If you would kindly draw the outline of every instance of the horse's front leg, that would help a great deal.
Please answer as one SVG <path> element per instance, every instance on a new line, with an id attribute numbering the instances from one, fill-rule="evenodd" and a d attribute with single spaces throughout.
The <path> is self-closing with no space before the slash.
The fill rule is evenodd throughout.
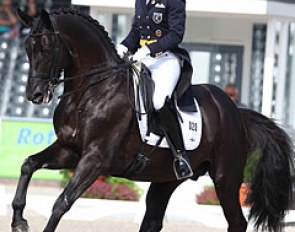
<path id="1" fill-rule="evenodd" d="M 50 146 L 36 155 L 33 155 L 27 158 L 22 165 L 21 170 L 21 175 L 19 179 L 14 199 L 12 203 L 13 213 L 12 221 L 11 226 L 13 232 L 25 232 L 29 231 L 27 221 L 23 217 L 23 213 L 26 203 L 26 198 L 28 186 L 32 176 L 34 172 L 41 168 L 55 169 L 70 168 L 75 168 L 78 162 L 78 157 L 75 153 L 68 149 L 62 147 L 56 142 Z"/>
<path id="2" fill-rule="evenodd" d="M 73 204 L 94 182 L 101 173 L 101 163 L 99 157 L 94 154 L 98 151 L 93 149 L 92 153 L 83 156 L 78 165 L 73 176 L 68 184 L 64 190 L 60 195 L 56 201 L 53 207 L 52 214 L 49 220 L 47 225 L 44 230 L 44 232 L 54 232 L 62 216 L 70 209 Z"/>
<path id="3" fill-rule="evenodd" d="M 163 223 L 163 218 L 170 198 L 175 189 L 183 182 L 177 181 L 174 182 L 160 183 L 151 183 L 146 199 L 146 210 L 145 215 L 140 228 L 140 232 L 158 232 L 162 229 Z"/>

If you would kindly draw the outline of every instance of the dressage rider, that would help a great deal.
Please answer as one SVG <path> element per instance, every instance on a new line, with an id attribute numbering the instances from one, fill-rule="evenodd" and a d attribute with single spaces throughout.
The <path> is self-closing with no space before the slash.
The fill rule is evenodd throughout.
<path id="1" fill-rule="evenodd" d="M 155 84 L 155 88 L 153 98 L 153 102 L 156 116 L 162 127 L 167 138 L 171 142 L 174 147 L 175 152 L 174 157 L 174 170 L 178 179 L 182 179 L 192 176 L 193 174 L 185 149 L 181 130 L 177 115 L 174 109 L 172 109 L 170 101 L 172 93 L 178 82 L 184 62 L 189 61 L 189 55 L 184 49 L 177 47 L 182 41 L 184 35 L 185 29 L 186 14 L 185 9 L 186 5 L 185 0 L 136 0 L 135 7 L 135 13 L 131 30 L 126 38 L 117 47 L 118 53 L 122 58 L 126 52 L 133 53 L 133 60 L 144 63 L 150 69 L 152 78 Z"/>

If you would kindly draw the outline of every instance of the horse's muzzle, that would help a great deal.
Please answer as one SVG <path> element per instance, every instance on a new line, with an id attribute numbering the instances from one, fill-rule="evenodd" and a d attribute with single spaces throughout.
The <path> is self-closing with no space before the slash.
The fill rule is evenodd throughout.
<path id="1" fill-rule="evenodd" d="M 42 91 L 35 92 L 32 96 L 28 97 L 28 100 L 35 104 L 40 105 L 44 103 L 48 103 L 51 99 L 53 95 L 51 91 L 47 90 L 49 91 L 40 92 Z"/>

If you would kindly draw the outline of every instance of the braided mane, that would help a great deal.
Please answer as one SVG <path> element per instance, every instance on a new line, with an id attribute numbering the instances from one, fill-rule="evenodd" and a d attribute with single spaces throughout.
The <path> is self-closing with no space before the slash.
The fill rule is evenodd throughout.
<path id="1" fill-rule="evenodd" d="M 70 15 L 79 16 L 86 20 L 93 25 L 97 27 L 100 32 L 102 32 L 102 34 L 107 43 L 109 43 L 110 47 L 117 58 L 121 59 L 117 53 L 117 51 L 112 40 L 109 36 L 107 31 L 106 31 L 104 26 L 103 26 L 96 20 L 86 13 L 78 9 L 68 8 L 61 8 L 59 9 L 55 9 L 49 14 L 52 15 Z"/>

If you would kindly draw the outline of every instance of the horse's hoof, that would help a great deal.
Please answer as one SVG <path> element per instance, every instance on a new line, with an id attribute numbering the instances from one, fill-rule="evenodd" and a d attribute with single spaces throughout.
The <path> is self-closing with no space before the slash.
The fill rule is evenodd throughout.
<path id="1" fill-rule="evenodd" d="M 29 232 L 29 229 L 28 225 L 17 225 L 19 226 L 12 227 L 12 232 Z"/>

